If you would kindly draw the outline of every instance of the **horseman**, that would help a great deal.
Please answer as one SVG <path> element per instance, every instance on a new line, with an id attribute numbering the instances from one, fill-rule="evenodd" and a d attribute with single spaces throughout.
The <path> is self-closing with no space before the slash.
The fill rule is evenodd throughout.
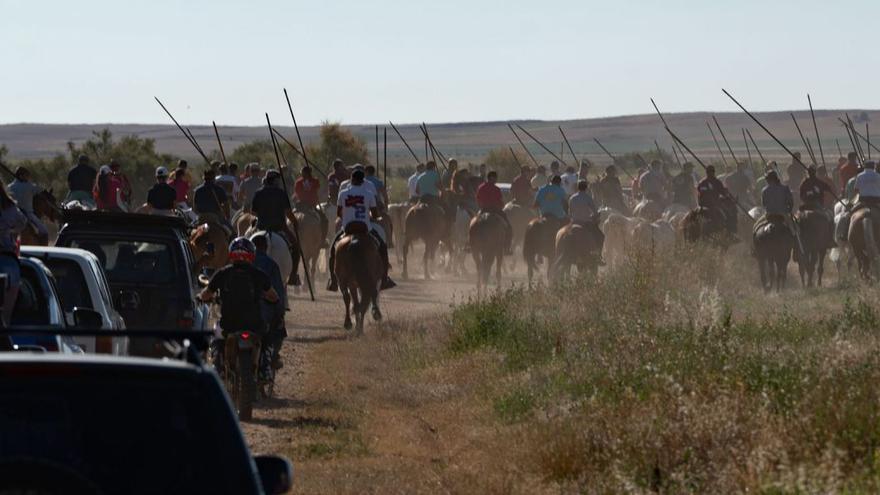
<path id="1" fill-rule="evenodd" d="M 794 152 L 791 163 L 786 168 L 786 173 L 788 180 L 787 185 L 791 191 L 797 191 L 804 178 L 804 170 L 805 166 L 801 160 L 801 156 L 800 152 Z M 799 198 L 795 198 L 795 206 L 799 206 Z"/>
<path id="2" fill-rule="evenodd" d="M 504 206 L 502 191 L 496 184 L 497 180 L 497 171 L 490 171 L 487 175 L 487 181 L 480 185 L 476 194 L 476 201 L 481 213 L 490 213 L 498 216 L 504 221 L 505 229 L 505 236 L 504 243 L 506 255 L 513 255 L 512 246 L 513 230 L 509 220 L 506 214 L 503 210 Z"/>
<path id="3" fill-rule="evenodd" d="M 598 209 L 589 192 L 589 183 L 585 180 L 580 180 L 577 186 L 577 192 L 569 198 L 568 205 L 569 213 L 572 224 L 579 225 L 587 229 L 598 240 L 599 252 L 601 253 L 605 238 L 604 234 L 599 227 L 599 218 Z"/>
<path id="4" fill-rule="evenodd" d="M 639 178 L 639 189 L 644 199 L 650 200 L 665 205 L 666 199 L 666 193 L 667 181 L 662 169 L 662 162 L 658 160 L 653 160 L 650 165 L 650 169 Z"/>
<path id="5" fill-rule="evenodd" d="M 681 205 L 690 208 L 694 208 L 697 204 L 695 195 L 696 187 L 696 182 L 693 170 L 694 168 L 693 163 L 689 162 L 685 162 L 682 167 L 682 171 L 672 179 L 672 185 L 673 203 Z"/>
<path id="6" fill-rule="evenodd" d="M 223 162 L 219 167 L 215 179 L 215 183 L 219 186 L 224 189 L 230 201 L 232 209 L 238 209 L 237 204 L 238 203 L 237 199 L 239 191 L 239 185 L 235 175 L 230 172 L 230 166 Z"/>
<path id="7" fill-rule="evenodd" d="M 322 239 L 326 240 L 329 228 L 329 221 L 319 204 L 319 197 L 320 181 L 312 176 L 312 168 L 307 165 L 302 167 L 300 176 L 296 181 L 294 185 L 294 192 L 296 199 L 294 209 L 310 215 L 317 216 L 320 221 L 322 235 Z"/>
<path id="8" fill-rule="evenodd" d="M 247 167 L 248 173 L 248 177 L 241 181 L 239 188 L 239 194 L 238 201 L 241 206 L 243 211 L 249 212 L 252 207 L 252 202 L 254 197 L 257 192 L 263 185 L 263 173 L 259 163 L 250 163 Z"/>
<path id="9" fill-rule="evenodd" d="M 520 173 L 511 183 L 510 192 L 513 202 L 521 206 L 528 207 L 535 193 L 530 184 L 531 170 L 529 166 L 521 166 Z"/>
<path id="10" fill-rule="evenodd" d="M 855 179 L 854 189 L 858 196 L 858 201 L 853 209 L 853 213 L 858 210 L 864 208 L 869 208 L 873 209 L 880 206 L 880 174 L 876 170 L 876 164 L 872 161 L 868 161 L 864 163 L 864 171 L 859 174 Z"/>
<path id="11" fill-rule="evenodd" d="M 376 168 L 372 165 L 368 165 L 364 167 L 365 177 L 365 181 L 373 184 L 374 188 L 376 189 L 378 206 L 380 213 L 384 213 L 389 203 L 386 185 L 376 174 Z"/>
<path id="12" fill-rule="evenodd" d="M 454 158 L 449 158 L 446 169 L 442 175 L 441 180 L 441 187 L 444 189 L 449 189 L 451 186 L 452 179 L 457 171 L 458 169 L 458 161 Z M 369 180 L 369 171 L 366 179 Z"/>
<path id="13" fill-rule="evenodd" d="M 250 209 L 257 218 L 256 225 L 257 229 L 278 234 L 286 240 L 291 254 L 292 262 L 291 278 L 294 286 L 302 285 L 298 273 L 298 268 L 301 258 L 298 240 L 287 224 L 288 219 L 291 223 L 296 222 L 290 201 L 285 192 L 279 184 L 281 176 L 277 170 L 270 170 L 266 173 L 262 186 L 254 195 Z"/>
<path id="14" fill-rule="evenodd" d="M 453 176 L 449 191 L 457 206 L 467 211 L 470 216 L 476 215 L 478 208 L 475 199 L 475 192 L 471 189 L 470 172 L 466 169 L 458 169 Z"/>
<path id="15" fill-rule="evenodd" d="M 860 173 L 860 169 L 858 163 L 858 155 L 854 152 L 850 152 L 847 156 L 845 163 L 844 163 L 838 167 L 838 174 L 841 194 L 846 195 L 846 187 L 850 180 L 855 178 Z"/>
<path id="16" fill-rule="evenodd" d="M 724 183 L 730 194 L 739 199 L 747 199 L 752 197 L 752 182 L 749 178 L 746 172 L 746 164 L 739 161 L 736 165 L 736 170 L 725 179 Z"/>
<path id="17" fill-rule="evenodd" d="M 613 164 L 605 168 L 605 173 L 595 186 L 600 203 L 606 207 L 613 209 L 625 215 L 629 215 L 630 211 L 626 205 L 621 184 L 617 174 L 617 169 Z"/>
<path id="18" fill-rule="evenodd" d="M 533 206 L 537 209 L 544 218 L 556 220 L 561 223 L 566 217 L 566 211 L 567 205 L 565 192 L 561 186 L 561 177 L 558 175 L 554 175 L 549 183 L 538 190 Z"/>
<path id="19" fill-rule="evenodd" d="M 787 225 L 794 207 L 794 202 L 791 191 L 788 187 L 782 184 L 776 171 L 772 170 L 765 175 L 767 185 L 762 191 L 762 205 L 766 212 L 763 218 L 758 220 L 755 225 L 754 231 L 757 232 L 760 227 L 768 223 Z"/>
<path id="20" fill-rule="evenodd" d="M 340 158 L 336 158 L 332 165 L 333 172 L 328 177 L 327 184 L 328 202 L 332 204 L 336 204 L 342 183 L 350 178 L 350 175 L 343 162 Z"/>
<path id="21" fill-rule="evenodd" d="M 34 197 L 44 189 L 30 181 L 31 176 L 29 170 L 23 167 L 18 167 L 15 172 L 13 181 L 8 186 L 8 191 L 26 217 L 29 223 L 36 233 L 38 241 L 43 244 L 48 244 L 49 236 L 47 228 L 34 211 Z"/>
<path id="22" fill-rule="evenodd" d="M 89 165 L 88 155 L 82 154 L 78 156 L 77 165 L 70 169 L 67 176 L 68 192 L 66 201 L 75 201 L 95 207 L 94 200 L 92 194 L 92 189 L 97 175 L 97 171 Z"/>
<path id="23" fill-rule="evenodd" d="M 578 176 L 574 167 L 568 166 L 566 169 L 565 173 L 561 175 L 561 185 L 566 193 L 566 197 L 570 197 L 577 192 L 577 185 L 579 181 Z"/>
<path id="24" fill-rule="evenodd" d="M 532 190 L 536 191 L 549 183 L 548 177 L 546 172 L 546 168 L 542 165 L 538 165 L 535 174 L 530 178 L 530 183 Z"/>
<path id="25" fill-rule="evenodd" d="M 439 204 L 440 188 L 441 188 L 440 177 L 436 169 L 436 163 L 430 160 L 426 165 L 426 170 L 418 177 L 416 192 L 420 202 L 430 204 Z"/>
<path id="26" fill-rule="evenodd" d="M 161 166 L 156 169 L 155 175 L 156 177 L 156 182 L 148 191 L 146 205 L 149 212 L 156 215 L 169 216 L 174 215 L 173 211 L 175 206 L 176 192 L 174 188 L 168 184 L 168 171 L 166 167 Z"/>
<path id="27" fill-rule="evenodd" d="M 424 173 L 425 169 L 424 164 L 419 163 L 416 167 L 415 172 L 408 178 L 407 183 L 407 188 L 409 196 L 409 203 L 414 204 L 418 202 L 418 198 L 417 187 L 419 177 Z"/>
<path id="28" fill-rule="evenodd" d="M 387 244 L 372 227 L 371 214 L 374 219 L 379 217 L 375 193 L 365 180 L 365 174 L 362 169 L 356 168 L 351 175 L 351 180 L 346 188 L 341 188 L 337 201 L 337 216 L 341 219 L 342 229 L 331 244 L 328 266 L 330 277 L 327 287 L 329 291 L 338 291 L 338 285 L 335 274 L 335 251 L 336 243 L 346 234 L 357 228 L 352 224 L 359 224 L 369 232 L 378 244 L 383 266 L 383 276 L 381 284 L 381 291 L 397 286 L 388 275 L 390 264 L 388 256 Z"/>
<path id="29" fill-rule="evenodd" d="M 228 198 L 224 189 L 215 183 L 215 172 L 211 169 L 206 169 L 203 174 L 203 178 L 204 182 L 194 190 L 193 197 L 193 210 L 198 216 L 198 224 L 211 223 L 221 226 L 226 233 L 227 237 L 231 237 L 233 231 L 231 227 L 228 223 L 230 208 Z"/>
<path id="30" fill-rule="evenodd" d="M 713 165 L 706 166 L 706 178 L 699 182 L 697 187 L 698 195 L 698 205 L 706 210 L 710 215 L 714 216 L 722 222 L 728 232 L 735 237 L 737 226 L 736 213 L 735 208 L 736 200 L 730 193 L 720 180 L 716 176 L 716 171 Z"/>
<path id="31" fill-rule="evenodd" d="M 801 183 L 799 189 L 799 193 L 802 209 L 807 210 L 825 211 L 825 196 L 832 193 L 832 188 L 830 184 L 817 176 L 817 168 L 811 165 L 807 170 L 808 176 Z"/>

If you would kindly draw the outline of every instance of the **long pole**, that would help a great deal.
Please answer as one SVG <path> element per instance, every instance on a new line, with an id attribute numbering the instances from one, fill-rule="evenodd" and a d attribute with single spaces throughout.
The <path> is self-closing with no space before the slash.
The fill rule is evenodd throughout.
<path id="1" fill-rule="evenodd" d="M 379 132 L 378 125 L 376 125 L 375 128 L 375 135 L 376 157 L 376 169 L 377 167 L 377 170 L 381 163 L 380 160 L 379 134 Z"/>
<path id="2" fill-rule="evenodd" d="M 811 117 L 816 137 L 816 140 L 818 145 L 823 166 L 827 168 L 827 164 L 825 158 L 822 144 L 818 129 L 814 112 L 810 96 L 808 93 L 807 97 L 811 115 Z"/>
<path id="3" fill-rule="evenodd" d="M 808 143 L 803 134 L 796 119 L 792 113 L 789 113 L 793 121 L 799 135 L 805 147 L 808 154 L 813 162 L 816 163 L 816 158 L 812 155 L 811 148 Z"/>
<path id="4" fill-rule="evenodd" d="M 297 155 L 301 156 L 305 161 L 305 155 L 291 142 L 280 133 L 277 129 L 273 127 L 272 130 L 276 137 L 280 139 L 292 149 Z M 317 171 L 323 176 L 327 179 L 328 177 L 326 173 L 314 163 L 311 163 L 310 166 Z"/>
<path id="5" fill-rule="evenodd" d="M 786 146 L 766 127 L 750 112 L 743 106 L 728 92 L 724 89 L 722 89 L 723 93 L 727 96 L 741 109 L 757 124 L 781 147 L 793 158 L 795 162 L 805 169 L 807 168 L 800 160 L 796 158 L 793 152 Z M 840 198 L 832 191 L 830 191 L 836 202 L 841 202 Z"/>
<path id="6" fill-rule="evenodd" d="M 528 149 L 524 143 L 513 128 L 511 124 L 508 123 L 508 127 L 514 135 L 520 144 L 532 161 L 536 167 L 539 166 L 538 162 Z"/>
<path id="7" fill-rule="evenodd" d="M 387 127 L 383 127 L 383 153 L 384 161 L 383 159 L 384 179 L 387 188 L 388 181 L 387 158 Z"/>
<path id="8" fill-rule="evenodd" d="M 307 152 L 302 139 L 300 131 L 298 127 L 289 97 L 286 88 L 283 89 L 284 94 L 295 129 L 300 147 L 302 151 L 302 155 L 307 165 L 311 165 L 311 164 L 307 157 Z M 311 291 L 311 285 L 310 288 Z"/>
<path id="9" fill-rule="evenodd" d="M 734 162 L 735 166 L 738 165 L 738 161 L 727 138 L 723 130 L 719 124 L 716 117 L 713 114 L 713 120 L 721 136 L 725 143 Z"/>
<path id="10" fill-rule="evenodd" d="M 268 113 L 266 113 L 267 124 L 270 131 L 270 137 L 273 147 L 279 171 L 281 177 L 282 185 L 288 205 L 288 208 L 292 209 L 285 177 L 282 168 L 280 155 L 275 137 Z M 300 251 L 300 256 L 310 294 L 311 301 L 315 302 L 314 292 L 310 277 L 309 270 L 301 248 Z M 297 239 L 295 240 L 299 243 L 301 238 L 299 232 L 298 223 L 293 215 L 292 225 Z"/>
<path id="11" fill-rule="evenodd" d="M 447 160 L 445 156 L 435 147 L 429 135 L 426 125 L 423 123 L 420 129 L 423 133 L 430 150 L 431 154 L 434 159 L 435 163 L 439 161 L 443 167 L 444 171 L 448 171 Z M 437 159 L 439 156 L 440 160 Z"/>
<path id="12" fill-rule="evenodd" d="M 711 126 L 707 120 L 706 125 L 709 130 L 716 148 L 721 156 L 721 157 L 726 169 L 729 169 L 729 165 L 717 139 Z"/>
<path id="13" fill-rule="evenodd" d="M 557 126 L 563 138 L 564 142 L 567 146 L 575 162 L 578 163 L 579 161 L 568 139 L 561 126 Z"/>
<path id="14" fill-rule="evenodd" d="M 676 162 L 681 168 L 682 164 L 682 163 L 677 150 L 676 143 L 673 142 L 672 149 Z"/>
<path id="15" fill-rule="evenodd" d="M 157 102 L 171 119 L 180 131 L 193 146 L 202 157 L 208 165 L 210 165 L 210 161 L 193 139 L 191 138 L 183 128 L 176 120 L 170 112 L 158 98 L 154 96 L 154 98 Z"/>
<path id="16" fill-rule="evenodd" d="M 860 165 L 861 161 L 859 156 L 858 149 L 855 143 L 855 137 L 851 131 L 849 126 L 847 122 L 839 118 L 838 119 L 842 124 L 845 129 L 853 150 L 856 154 Z"/>
<path id="17" fill-rule="evenodd" d="M 189 127 L 186 127 L 185 130 L 194 145 L 200 152 L 200 153 L 205 154 L 203 149 L 198 142 L 195 137 L 193 133 Z"/>
<path id="18" fill-rule="evenodd" d="M 613 164 L 618 164 L 618 158 L 608 151 L 602 143 L 596 138 L 593 139 L 599 147 L 612 159 Z M 627 171 L 625 167 L 621 164 L 620 168 L 625 172 L 627 176 L 634 180 L 636 178 L 632 174 Z"/>
<path id="19" fill-rule="evenodd" d="M 415 160 L 416 164 L 420 164 L 421 162 L 420 158 L 416 154 L 402 135 L 398 129 L 393 123 L 394 122 L 389 121 L 389 123 L 395 132 L 404 144 Z"/>
<path id="20" fill-rule="evenodd" d="M 512 147 L 508 145 L 508 148 L 518 168 L 521 169 L 522 167 L 521 163 L 519 161 Z"/>
<path id="21" fill-rule="evenodd" d="M 213 120 L 212 123 L 214 129 L 215 135 L 217 139 L 219 148 L 223 162 L 228 166 L 229 164 L 226 157 L 216 124 Z"/>
<path id="22" fill-rule="evenodd" d="M 557 160 L 567 167 L 570 166 L 563 159 L 558 156 L 530 133 L 517 123 L 517 127 L 522 131 L 534 141 L 542 148 L 546 151 Z"/>
<path id="23" fill-rule="evenodd" d="M 757 144 L 753 137 L 748 129 L 745 130 L 745 131 L 749 138 L 752 144 L 759 156 L 762 162 L 762 165 L 766 165 L 767 161 L 764 157 Z"/>
<path id="24" fill-rule="evenodd" d="M 853 122 L 847 112 L 846 117 L 848 124 L 854 135 L 854 139 L 856 146 L 858 152 L 861 158 L 863 164 L 865 160 L 865 154 L 863 149 L 859 140 L 855 135 L 857 131 L 856 130 Z"/>
<path id="25" fill-rule="evenodd" d="M 757 179 L 758 175 L 754 167 L 754 162 L 753 164 L 749 143 L 746 134 L 745 128 L 742 128 L 742 135 L 747 153 L 749 168 L 753 174 L 755 179 Z"/>
<path id="26" fill-rule="evenodd" d="M 839 157 L 843 157 L 844 156 L 842 152 L 842 150 L 839 143 L 839 139 L 835 138 L 835 141 L 838 152 L 839 153 Z"/>
<path id="27" fill-rule="evenodd" d="M 871 145 L 870 136 L 869 123 L 867 122 L 865 123 L 866 133 L 866 141 L 868 145 L 867 149 L 868 153 L 868 158 L 870 161 L 871 157 Z"/>

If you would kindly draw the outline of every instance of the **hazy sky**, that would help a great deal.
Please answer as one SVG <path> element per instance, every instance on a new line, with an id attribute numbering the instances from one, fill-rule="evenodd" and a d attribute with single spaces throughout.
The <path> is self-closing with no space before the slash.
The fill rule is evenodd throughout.
<path id="1" fill-rule="evenodd" d="M 78 1 L 0 0 L 0 122 L 105 123 L 167 123 L 167 119 L 152 97 L 158 95 L 182 122 L 260 125 L 267 110 L 278 122 L 289 123 L 281 88 L 289 89 L 300 124 L 314 124 L 327 119 L 346 123 L 479 121 L 519 118 L 559 119 L 649 113 L 652 95 L 664 111 L 735 110 L 719 89 L 723 86 L 752 108 L 762 110 L 804 108 L 807 91 L 818 108 L 878 108 L 878 34 L 858 19 L 878 19 L 880 1 L 679 0 L 637 1 L 545 0 L 357 0 L 275 0 L 240 2 L 220 0 Z"/>

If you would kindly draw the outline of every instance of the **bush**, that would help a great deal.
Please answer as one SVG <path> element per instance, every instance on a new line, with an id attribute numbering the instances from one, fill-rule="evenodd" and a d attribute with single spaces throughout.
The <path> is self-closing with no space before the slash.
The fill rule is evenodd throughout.
<path id="1" fill-rule="evenodd" d="M 499 181 L 506 182 L 512 181 L 520 172 L 521 166 L 529 164 L 529 157 L 522 153 L 512 152 L 509 147 L 501 147 L 490 150 L 485 159 L 485 163 L 488 171 L 495 170 L 498 174 Z"/>

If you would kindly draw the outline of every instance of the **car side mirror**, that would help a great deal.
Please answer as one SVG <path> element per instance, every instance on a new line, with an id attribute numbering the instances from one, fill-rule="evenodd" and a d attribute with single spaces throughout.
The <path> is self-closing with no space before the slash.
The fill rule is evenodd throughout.
<path id="1" fill-rule="evenodd" d="M 254 458 L 263 488 L 266 493 L 272 495 L 283 494 L 288 492 L 292 489 L 293 469 L 290 461 L 285 458 L 278 456 L 270 456 L 257 456 Z"/>
<path id="2" fill-rule="evenodd" d="M 90 329 L 99 329 L 103 327 L 103 319 L 101 314 L 93 309 L 87 308 L 75 307 L 73 310 L 74 323 L 77 328 Z"/>

